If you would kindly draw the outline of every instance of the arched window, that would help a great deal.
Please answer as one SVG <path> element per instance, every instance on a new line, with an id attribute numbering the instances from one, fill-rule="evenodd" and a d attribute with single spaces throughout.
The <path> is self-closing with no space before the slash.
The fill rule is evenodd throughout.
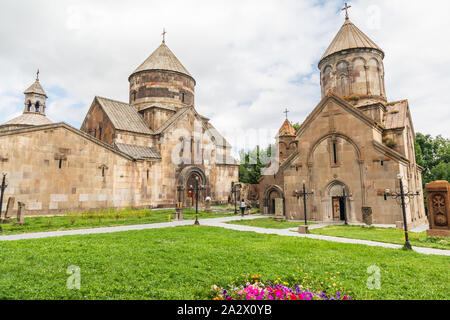
<path id="1" fill-rule="evenodd" d="M 181 99 L 184 104 L 185 101 L 185 93 L 183 92 L 181 96 Z"/>
<path id="2" fill-rule="evenodd" d="M 348 96 L 349 94 L 349 82 L 347 77 L 345 76 L 341 76 L 339 84 L 339 91 L 342 96 Z"/>
<path id="3" fill-rule="evenodd" d="M 31 101 L 28 101 L 27 110 L 29 112 L 33 111 L 32 110 L 32 105 Z"/>
<path id="4" fill-rule="evenodd" d="M 40 112 L 40 105 L 39 100 L 37 103 L 36 101 L 35 108 L 35 112 Z"/>

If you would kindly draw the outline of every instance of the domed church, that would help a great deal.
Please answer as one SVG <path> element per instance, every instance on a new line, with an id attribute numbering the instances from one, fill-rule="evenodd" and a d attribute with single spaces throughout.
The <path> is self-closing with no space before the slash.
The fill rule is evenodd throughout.
<path id="1" fill-rule="evenodd" d="M 278 206 L 287 219 L 305 219 L 305 213 L 308 220 L 331 222 L 347 221 L 351 223 L 396 224 L 403 221 L 402 212 L 398 203 L 392 199 L 384 200 L 385 190 L 399 191 L 399 176 L 410 192 L 420 191 L 420 195 L 407 203 L 407 221 L 412 226 L 426 223 L 422 186 L 421 167 L 416 163 L 414 145 L 415 134 L 408 100 L 389 102 L 386 93 L 383 60 L 386 54 L 379 46 L 350 21 L 347 14 L 345 22 L 319 61 L 320 79 L 322 99 L 296 132 L 289 120 L 284 123 L 277 137 L 278 151 L 278 160 L 271 162 L 260 182 L 260 205 L 263 212 L 275 214 L 277 198 L 283 201 L 283 206 Z M 303 197 L 298 195 L 303 189 L 303 182 L 308 193 L 306 213 L 303 207 Z"/>
<path id="2" fill-rule="evenodd" d="M 25 203 L 27 214 L 48 214 L 71 211 L 80 211 L 110 208 L 174 207 L 181 198 L 185 204 L 193 203 L 195 181 L 204 188 L 200 199 L 210 197 L 214 203 L 227 201 L 232 183 L 238 180 L 239 163 L 231 156 L 231 146 L 210 122 L 208 118 L 199 114 L 195 108 L 195 80 L 166 44 L 164 39 L 161 44 L 129 77 L 130 94 L 128 103 L 101 97 L 95 97 L 80 130 L 65 123 L 54 123 L 46 117 L 46 102 L 47 96 L 38 79 L 25 93 L 25 107 L 22 115 L 0 126 L 0 171 L 7 173 L 8 185 L 5 194 L 5 201 L 13 196 L 17 202 Z"/>

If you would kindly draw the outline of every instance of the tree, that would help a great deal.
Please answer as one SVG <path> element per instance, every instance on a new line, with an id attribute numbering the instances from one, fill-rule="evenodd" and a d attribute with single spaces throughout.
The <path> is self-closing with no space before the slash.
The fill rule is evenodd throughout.
<path id="1" fill-rule="evenodd" d="M 438 180 L 445 180 L 449 181 L 450 171 L 450 139 L 444 138 L 440 135 L 434 138 L 430 135 L 424 135 L 420 133 L 417 133 L 415 142 L 416 154 L 416 162 L 424 168 L 423 175 L 424 186 L 427 183 Z"/>
<path id="2" fill-rule="evenodd" d="M 247 152 L 244 150 L 240 151 L 241 164 L 239 170 L 239 178 L 240 182 L 244 183 L 253 184 L 258 184 L 259 180 L 261 176 L 262 169 L 270 162 L 272 148 L 275 147 L 271 145 L 267 148 L 261 151 L 259 145 L 254 149 Z"/>

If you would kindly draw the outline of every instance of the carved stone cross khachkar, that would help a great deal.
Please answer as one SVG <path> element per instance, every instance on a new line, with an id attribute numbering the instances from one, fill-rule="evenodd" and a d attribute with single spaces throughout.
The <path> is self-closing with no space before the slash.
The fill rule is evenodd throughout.
<path id="1" fill-rule="evenodd" d="M 329 124 L 331 134 L 336 132 L 335 121 L 335 117 L 342 114 L 339 109 L 333 107 L 329 107 L 327 112 L 324 112 L 323 115 L 324 118 L 329 118 Z"/>
<path id="2" fill-rule="evenodd" d="M 348 5 L 346 2 L 345 5 L 343 9 L 341 10 L 346 12 L 346 20 L 347 20 L 349 19 L 348 10 L 349 9 L 353 6 L 348 6 Z"/>

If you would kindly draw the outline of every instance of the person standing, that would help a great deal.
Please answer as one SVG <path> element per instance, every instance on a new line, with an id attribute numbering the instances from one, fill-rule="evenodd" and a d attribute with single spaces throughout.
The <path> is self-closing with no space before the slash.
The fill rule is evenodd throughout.
<path id="1" fill-rule="evenodd" d="M 231 195 L 228 195 L 228 205 L 227 209 L 229 210 L 231 206 L 232 202 Z"/>
<path id="2" fill-rule="evenodd" d="M 240 207 L 241 211 L 242 218 L 243 217 L 244 217 L 246 206 L 245 200 L 243 199 L 242 199 Z"/>

